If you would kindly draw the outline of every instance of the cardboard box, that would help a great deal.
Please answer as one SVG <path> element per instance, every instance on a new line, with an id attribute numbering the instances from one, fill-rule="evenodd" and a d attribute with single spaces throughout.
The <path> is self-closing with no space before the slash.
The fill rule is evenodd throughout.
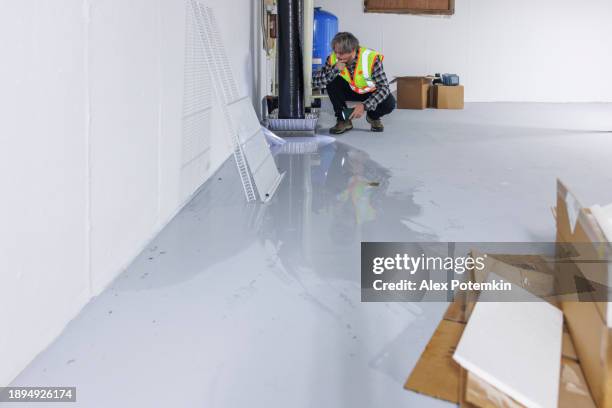
<path id="1" fill-rule="evenodd" d="M 412 76 L 396 77 L 392 82 L 397 82 L 397 108 L 402 109 L 425 109 L 428 105 L 428 92 L 431 85 L 431 79 L 427 77 Z"/>
<path id="2" fill-rule="evenodd" d="M 519 255 L 489 254 L 484 262 L 485 268 L 479 272 L 472 270 L 468 271 L 470 281 L 477 282 L 486 282 L 489 272 L 494 270 L 496 275 L 502 278 L 507 282 L 511 283 L 547 301 L 556 307 L 560 308 L 560 305 L 554 293 L 554 287 L 555 283 L 554 272 L 550 267 L 546 258 L 539 255 Z M 461 292 L 464 310 L 464 318 L 467 320 L 470 316 L 480 293 L 476 291 Z M 471 251 L 471 256 L 475 258 L 485 255 L 477 251 Z"/>
<path id="3" fill-rule="evenodd" d="M 495 255 L 495 262 L 500 261 L 509 265 L 489 264 L 507 278 L 519 278 L 524 281 L 523 288 L 538 294 L 553 303 L 558 303 L 563 312 L 565 324 L 562 341 L 561 372 L 559 383 L 559 407 L 566 408 L 575 407 L 612 407 L 612 330 L 608 325 L 609 302 L 577 301 L 576 296 L 591 296 L 595 292 L 577 293 L 576 288 L 567 292 L 559 290 L 560 271 L 556 271 L 554 284 L 559 301 L 548 299 L 548 272 L 541 268 L 538 257 L 530 256 L 519 258 L 515 255 Z M 477 295 L 461 299 L 450 305 L 444 317 L 445 323 L 440 325 L 405 385 L 407 389 L 458 403 L 460 407 L 521 407 L 515 401 L 457 365 L 452 357 L 474 304 L 477 300 Z M 610 253 L 610 243 L 606 242 L 603 232 L 587 208 L 582 207 L 575 196 L 558 180 L 557 204 L 553 211 L 557 226 L 558 258 L 585 260 L 601 259 L 603 252 L 606 260 Z M 576 267 L 581 275 L 594 282 L 607 282 L 612 271 L 612 266 L 607 262 L 575 262 Z M 423 386 L 427 378 L 443 378 L 444 391 Z M 517 273 L 516 268 L 523 264 L 529 267 Z M 453 395 L 455 384 L 459 384 L 457 394 Z M 555 262 L 563 267 L 571 262 Z M 484 278 L 476 275 L 477 280 Z"/>
<path id="4" fill-rule="evenodd" d="M 428 93 L 427 108 L 436 108 L 436 102 L 434 90 L 435 90 L 435 86 L 431 85 L 428 89 Z"/>
<path id="5" fill-rule="evenodd" d="M 489 384 L 466 370 L 462 370 L 460 380 L 462 384 L 462 392 L 459 403 L 461 407 L 504 408 L 524 408 L 524 406 Z M 561 360 L 561 371 L 559 387 L 559 408 L 596 408 L 595 404 L 589 394 L 589 389 L 578 361 L 567 357 L 563 356 Z"/>
<path id="6" fill-rule="evenodd" d="M 464 89 L 463 85 L 453 86 L 447 86 L 439 84 L 435 84 L 433 92 L 434 106 L 438 109 L 464 109 Z"/>
<path id="7" fill-rule="evenodd" d="M 612 332 L 607 323 L 607 302 L 581 302 L 574 300 L 562 299 L 561 305 L 576 351 L 579 360 L 593 397 L 598 407 L 612 407 Z M 557 205 L 554 212 L 557 226 L 557 243 L 567 245 L 581 256 L 593 259 L 604 251 L 609 251 L 609 245 L 605 240 L 603 233 L 590 214 L 589 210 L 583 207 L 576 198 L 560 180 L 557 184 Z M 610 264 L 600 264 L 599 269 L 593 269 L 591 264 L 577 262 L 577 266 L 583 275 L 594 281 L 608 279 Z"/>
<path id="8" fill-rule="evenodd" d="M 459 377 L 461 367 L 451 358 L 454 350 L 460 339 L 466 324 L 444 319 L 440 323 L 430 340 L 410 376 L 405 383 L 405 388 L 436 398 L 455 403 L 459 403 Z"/>
<path id="9" fill-rule="evenodd" d="M 466 408 L 483 407 L 507 408 L 511 407 L 522 408 L 521 405 L 494 387 L 479 379 L 459 366 L 452 357 L 469 317 L 466 312 L 466 304 L 461 300 L 455 300 L 449 307 L 442 321 L 437 328 L 404 386 L 407 389 L 426 395 L 454 403 Z M 559 407 L 565 408 L 576 407 L 595 408 L 582 368 L 576 358 L 575 349 L 570 336 L 564 333 L 563 339 L 561 361 L 561 374 L 559 382 Z"/>

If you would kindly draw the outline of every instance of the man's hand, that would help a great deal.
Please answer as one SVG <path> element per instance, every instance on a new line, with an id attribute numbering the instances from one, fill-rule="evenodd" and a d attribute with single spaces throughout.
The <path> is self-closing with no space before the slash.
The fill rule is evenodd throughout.
<path id="1" fill-rule="evenodd" d="M 365 112 L 365 107 L 363 103 L 358 103 L 357 105 L 356 103 L 354 110 L 349 119 L 357 119 L 363 116 Z"/>
<path id="2" fill-rule="evenodd" d="M 335 69 L 336 68 L 341 72 L 346 68 L 346 64 L 342 62 L 338 61 L 335 65 Z"/>

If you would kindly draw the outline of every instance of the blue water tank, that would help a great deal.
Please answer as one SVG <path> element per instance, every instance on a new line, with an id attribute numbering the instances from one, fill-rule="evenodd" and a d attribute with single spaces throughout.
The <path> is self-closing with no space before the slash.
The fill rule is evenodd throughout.
<path id="1" fill-rule="evenodd" d="M 314 22 L 313 45 L 313 72 L 319 69 L 326 62 L 326 58 L 332 53 L 331 42 L 333 38 L 338 32 L 338 18 L 333 14 L 323 10 L 319 7 L 316 7 L 314 11 Z"/>

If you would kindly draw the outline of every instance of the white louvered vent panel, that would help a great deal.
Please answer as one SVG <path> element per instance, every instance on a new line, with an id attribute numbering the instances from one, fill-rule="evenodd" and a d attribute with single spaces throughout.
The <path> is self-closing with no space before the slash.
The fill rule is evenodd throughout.
<path id="1" fill-rule="evenodd" d="M 210 57 L 207 60 L 210 75 L 216 80 L 212 81 L 216 94 L 215 100 L 221 107 L 230 132 L 229 136 L 234 148 L 233 152 L 247 201 L 253 201 L 257 198 L 246 159 L 242 150 L 234 124 L 232 122 L 228 112 L 227 104 L 230 99 L 234 97 L 232 89 L 237 89 L 231 70 L 222 68 L 224 64 L 223 60 L 227 60 L 224 50 L 220 41 L 220 36 L 215 31 L 211 22 L 215 18 L 211 16 L 213 12 L 210 8 L 206 7 L 197 0 L 191 0 L 200 33 L 205 49 L 205 54 Z"/>
<path id="2" fill-rule="evenodd" d="M 210 139 L 209 134 L 210 130 L 211 112 L 210 108 L 183 118 L 183 134 L 182 157 L 182 163 L 183 167 L 191 162 L 195 158 L 207 153 L 210 148 Z"/>
<path id="3" fill-rule="evenodd" d="M 203 175 L 207 174 L 210 168 L 210 159 L 205 155 L 195 158 L 183 167 L 181 171 L 181 176 L 180 190 L 183 197 L 189 196 L 201 186 L 203 182 Z"/>
<path id="4" fill-rule="evenodd" d="M 196 158 L 200 158 L 207 153 L 210 148 L 210 119 L 213 97 L 207 63 L 204 44 L 199 32 L 198 22 L 193 7 L 187 4 L 186 38 L 185 49 L 184 84 L 182 130 L 182 155 L 181 160 L 183 169 Z"/>
<path id="5" fill-rule="evenodd" d="M 218 27 L 216 19 L 211 9 L 207 7 L 208 20 L 211 33 L 212 44 L 216 58 L 219 64 L 220 72 L 224 79 L 223 84 L 224 88 L 224 92 L 227 96 L 225 100 L 227 104 L 237 101 L 240 97 L 240 95 L 237 84 L 232 72 L 230 63 L 220 35 L 220 31 Z"/>
<path id="6" fill-rule="evenodd" d="M 206 61 L 212 81 L 210 86 L 215 90 L 213 99 L 222 109 L 229 131 L 228 135 L 234 147 L 233 152 L 247 201 L 253 201 L 257 199 L 257 190 L 262 201 L 267 201 L 273 194 L 282 179 L 277 169 L 258 120 L 250 101 L 247 97 L 241 97 L 236 81 L 233 75 L 227 54 L 222 42 L 217 23 L 212 9 L 203 5 L 200 1 L 191 0 L 197 28 L 201 37 L 206 57 Z"/>
<path id="7" fill-rule="evenodd" d="M 183 114 L 188 115 L 212 107 L 212 88 L 210 82 L 210 76 L 207 68 L 204 44 L 196 26 L 198 22 L 190 6 L 191 11 L 188 15 L 187 26 L 187 34 L 185 52 L 185 84 L 184 105 Z"/>

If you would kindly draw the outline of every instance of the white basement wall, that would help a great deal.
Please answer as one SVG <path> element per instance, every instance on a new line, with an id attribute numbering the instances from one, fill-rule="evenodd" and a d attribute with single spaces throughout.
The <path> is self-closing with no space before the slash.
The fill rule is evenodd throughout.
<path id="1" fill-rule="evenodd" d="M 182 120 L 186 11 L 184 0 L 64 0 L 61 6 L 45 0 L 5 0 L 0 15 L 1 56 L 0 73 L 0 185 L 2 189 L 0 211 L 0 386 L 6 386 L 32 359 L 52 341 L 91 298 L 99 293 L 120 273 L 232 152 L 224 137 L 224 124 L 220 110 L 212 108 L 210 131 L 202 135 L 205 150 L 197 159 L 185 165 Z M 240 88 L 245 94 L 253 88 L 251 55 L 252 7 L 250 0 L 203 1 L 215 10 Z"/>
<path id="2" fill-rule="evenodd" d="M 612 54 L 609 50 L 612 37 L 612 0 L 579 1 L 575 0 L 456 0 L 456 14 L 450 17 L 363 13 L 363 0 L 315 0 L 315 4 L 339 17 L 340 31 L 352 31 L 365 46 L 379 50 L 385 54 L 385 66 L 389 76 L 418 75 L 449 72 L 459 74 L 465 86 L 466 101 L 603 102 L 612 102 L 612 82 L 607 79 L 612 69 Z"/>

